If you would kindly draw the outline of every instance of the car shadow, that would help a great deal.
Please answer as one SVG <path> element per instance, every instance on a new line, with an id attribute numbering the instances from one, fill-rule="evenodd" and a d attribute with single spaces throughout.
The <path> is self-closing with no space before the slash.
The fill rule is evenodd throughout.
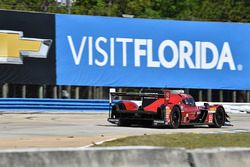
<path id="1" fill-rule="evenodd" d="M 106 125 L 101 124 L 97 124 L 96 126 L 107 127 L 111 127 L 124 128 L 122 127 L 131 128 L 138 128 L 153 129 L 174 129 L 169 126 L 146 126 L 133 124 L 130 126 L 119 126 L 115 124 L 109 124 L 111 125 L 105 124 Z M 206 125 L 194 125 L 196 126 L 187 125 L 183 126 L 183 125 L 178 128 L 179 129 L 212 129 Z"/>

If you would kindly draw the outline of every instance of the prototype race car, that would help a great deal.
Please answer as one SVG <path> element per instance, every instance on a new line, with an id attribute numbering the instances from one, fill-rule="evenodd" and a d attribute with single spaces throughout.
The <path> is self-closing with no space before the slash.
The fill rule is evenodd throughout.
<path id="1" fill-rule="evenodd" d="M 221 105 L 209 105 L 208 103 L 204 103 L 204 106 L 196 106 L 194 98 L 190 95 L 183 92 L 185 91 L 156 90 L 158 91 L 153 90 L 145 92 L 137 93 L 111 92 L 110 95 L 110 105 L 109 116 L 108 121 L 112 123 L 117 124 L 120 126 L 129 126 L 133 124 L 154 126 L 157 125 L 167 125 L 173 128 L 177 128 L 183 125 L 207 125 L 214 128 L 219 128 L 225 125 L 225 122 L 229 122 L 228 120 L 229 116 L 227 115 L 223 106 Z M 119 96 L 136 97 L 141 99 L 138 105 L 138 101 L 128 101 L 122 100 L 120 101 L 116 100 Z"/>

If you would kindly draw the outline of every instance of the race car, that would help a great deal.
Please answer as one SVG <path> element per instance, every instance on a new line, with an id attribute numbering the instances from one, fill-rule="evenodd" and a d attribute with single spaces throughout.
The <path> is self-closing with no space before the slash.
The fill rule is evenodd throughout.
<path id="1" fill-rule="evenodd" d="M 110 93 L 110 103 L 109 116 L 108 121 L 112 123 L 116 124 L 120 126 L 141 125 L 158 126 L 166 125 L 172 128 L 179 128 L 180 126 L 191 125 L 207 125 L 214 128 L 220 128 L 225 125 L 226 122 L 229 122 L 229 117 L 225 111 L 224 107 L 221 105 L 210 105 L 206 103 L 202 106 L 197 106 L 194 99 L 191 95 L 183 93 L 185 91 L 163 90 L 148 90 L 137 93 L 113 92 Z M 120 96 L 132 97 L 136 97 L 141 101 L 123 100 L 117 100 Z"/>

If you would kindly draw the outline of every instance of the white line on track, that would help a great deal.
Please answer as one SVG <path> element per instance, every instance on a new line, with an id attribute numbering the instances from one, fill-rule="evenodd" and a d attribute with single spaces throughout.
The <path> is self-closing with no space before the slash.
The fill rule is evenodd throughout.
<path id="1" fill-rule="evenodd" d="M 234 130 L 230 130 L 215 132 L 202 132 L 199 134 L 219 134 L 234 133 L 250 133 L 250 130 L 240 129 L 236 129 Z"/>
<path id="2" fill-rule="evenodd" d="M 91 147 L 97 145 L 104 144 L 102 143 L 115 140 L 118 138 L 110 138 L 112 139 L 102 140 L 104 141 L 95 142 L 91 144 L 81 147 L 78 148 L 82 149 L 80 148 L 86 148 Z"/>

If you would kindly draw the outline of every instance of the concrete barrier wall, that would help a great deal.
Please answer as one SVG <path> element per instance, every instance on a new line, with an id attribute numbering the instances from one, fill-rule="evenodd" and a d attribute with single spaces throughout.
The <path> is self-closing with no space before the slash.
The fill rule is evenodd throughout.
<path id="1" fill-rule="evenodd" d="M 77 149 L 79 150 L 73 149 L 39 150 L 20 150 L 18 151 L 14 150 L 4 151 L 0 152 L 0 166 L 3 167 L 67 167 L 119 167 L 125 167 L 129 166 L 138 167 L 153 167 L 151 166 L 160 167 L 189 167 L 188 158 L 185 150 L 179 149 L 169 149 L 146 147 L 124 147 L 122 148 L 111 148 Z"/>
<path id="2" fill-rule="evenodd" d="M 199 149 L 190 151 L 188 152 L 192 155 L 190 157 L 190 161 L 197 167 L 201 166 L 202 167 L 224 167 L 222 166 L 229 167 L 250 167 L 250 148 L 215 148 L 213 149 Z"/>
<path id="3" fill-rule="evenodd" d="M 170 149 L 158 147 L 114 147 L 112 148 L 106 148 L 68 149 L 46 149 L 10 150 L 0 151 L 0 166 L 3 167 L 75 167 L 119 167 L 162 167 L 209 167 L 219 167 L 223 166 L 232 167 L 250 167 L 250 148 L 205 149 L 192 150 L 178 149 Z"/>

